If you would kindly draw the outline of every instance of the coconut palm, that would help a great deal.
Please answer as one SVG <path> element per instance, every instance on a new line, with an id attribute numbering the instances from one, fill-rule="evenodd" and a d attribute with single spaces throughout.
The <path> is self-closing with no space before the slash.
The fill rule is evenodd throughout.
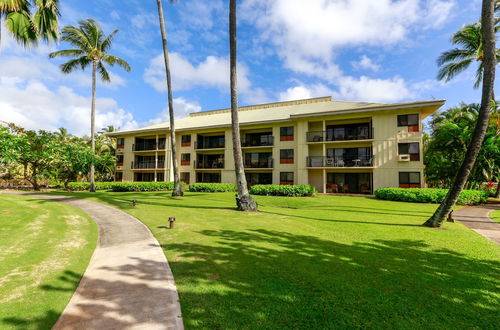
<path id="1" fill-rule="evenodd" d="M 165 27 L 162 0 L 157 0 L 157 4 L 160 27 L 163 49 L 165 70 L 166 74 L 167 85 L 168 103 L 169 111 L 170 131 L 171 149 L 172 163 L 174 179 L 174 188 L 171 196 L 182 196 L 183 194 L 180 184 L 178 164 L 177 161 L 177 153 L 175 133 L 175 126 L 173 102 L 171 83 L 171 78 L 168 48 L 166 28 Z M 173 0 L 170 0 L 171 3 L 177 1 Z"/>
<path id="2" fill-rule="evenodd" d="M 57 40 L 59 32 L 58 25 L 58 20 L 60 16 L 59 9 L 59 0 L 38 0 L 34 1 L 22 0 L 0 0 L 0 27 L 3 20 L 5 21 L 8 31 L 17 42 L 23 46 L 34 45 L 40 39 L 47 41 Z"/>
<path id="3" fill-rule="evenodd" d="M 461 46 L 444 52 L 438 58 L 437 63 L 440 68 L 437 76 L 438 80 L 443 80 L 447 82 L 468 68 L 472 63 L 477 62 L 476 77 L 474 88 L 478 88 L 481 84 L 483 77 L 484 65 L 483 67 L 484 49 L 482 38 L 481 23 L 477 21 L 477 23 L 465 26 L 453 35 L 451 39 L 452 45 Z M 500 50 L 496 49 L 497 63 L 500 59 Z M 495 26 L 495 33 L 500 29 L 500 26 Z"/>
<path id="4" fill-rule="evenodd" d="M 49 58 L 62 57 L 70 57 L 74 58 L 60 66 L 62 72 L 68 74 L 79 68 L 83 70 L 90 66 L 92 67 L 92 91 L 91 114 L 91 142 L 92 150 L 95 154 L 95 113 L 96 91 L 96 74 L 99 73 L 100 77 L 103 82 L 110 82 L 110 75 L 105 64 L 112 66 L 117 65 L 121 67 L 127 72 L 131 70 L 130 66 L 125 60 L 106 53 L 111 47 L 114 36 L 119 32 L 115 29 L 110 35 L 106 36 L 96 21 L 91 19 L 87 19 L 79 22 L 79 27 L 68 25 L 62 31 L 62 36 L 61 40 L 66 41 L 75 47 L 74 49 L 60 50 L 49 54 Z M 94 164 L 92 164 L 90 174 L 90 191 L 95 192 Z"/>
<path id="5" fill-rule="evenodd" d="M 237 188 L 238 193 L 236 199 L 238 210 L 245 211 L 257 211 L 257 204 L 249 194 L 244 170 L 241 146 L 238 111 L 237 78 L 237 42 L 236 19 L 236 0 L 230 0 L 229 21 L 230 53 L 230 79 L 231 101 L 232 136 L 234 161 L 235 165 L 235 169 Z"/>
<path id="6" fill-rule="evenodd" d="M 494 10 L 495 1 L 490 0 L 483 0 L 482 6 L 481 23 L 481 60 L 483 68 L 482 81 L 482 95 L 481 104 L 475 129 L 461 166 L 457 173 L 453 184 L 446 197 L 437 209 L 431 218 L 424 223 L 425 226 L 434 227 L 439 227 L 448 216 L 456 202 L 469 176 L 474 165 L 482 145 L 487 128 L 494 98 L 493 94 L 497 53 L 495 40 L 496 38 Z"/>

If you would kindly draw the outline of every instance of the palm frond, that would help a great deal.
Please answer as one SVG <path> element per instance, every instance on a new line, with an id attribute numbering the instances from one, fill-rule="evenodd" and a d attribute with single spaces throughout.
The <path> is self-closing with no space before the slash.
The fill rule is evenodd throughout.
<path id="1" fill-rule="evenodd" d="M 29 12 L 22 10 L 8 13 L 6 19 L 6 23 L 7 29 L 16 41 L 21 45 L 25 47 L 37 44 L 37 34 L 32 20 L 31 19 Z"/>
<path id="2" fill-rule="evenodd" d="M 113 40 L 115 35 L 117 34 L 119 30 L 117 29 L 116 29 L 105 38 L 102 42 L 100 47 L 103 52 L 105 52 L 110 49 Z"/>
<path id="3" fill-rule="evenodd" d="M 466 49 L 471 50 L 477 51 L 477 50 L 482 48 L 482 44 L 481 27 L 480 23 L 476 23 L 474 24 L 465 26 L 454 34 L 451 39 L 452 44 L 460 45 Z"/>
<path id="4" fill-rule="evenodd" d="M 449 63 L 441 67 L 438 72 L 437 79 L 439 80 L 443 80 L 443 79 L 447 82 L 453 78 L 460 73 L 467 69 L 470 64 L 471 64 L 472 60 L 468 59 L 470 60 L 466 60 L 458 62 Z"/>
<path id="5" fill-rule="evenodd" d="M 116 64 L 121 67 L 126 71 L 128 72 L 131 71 L 131 68 L 129 64 L 124 60 L 118 57 L 112 55 L 105 54 L 102 58 L 103 61 L 111 66 L 113 66 Z"/>
<path id="6" fill-rule="evenodd" d="M 473 86 L 475 89 L 479 88 L 483 80 L 483 75 L 484 69 L 483 62 L 480 62 L 476 71 L 476 78 L 475 82 Z"/>
<path id="7" fill-rule="evenodd" d="M 48 42 L 53 41 L 58 39 L 59 33 L 59 26 L 58 28 L 60 14 L 58 6 L 59 4 L 59 0 L 36 0 L 36 4 L 38 8 L 37 12 L 34 14 L 33 19 L 38 35 L 44 40 Z"/>
<path id="8" fill-rule="evenodd" d="M 111 81 L 110 76 L 107 70 L 103 64 L 101 63 L 103 62 L 99 62 L 97 65 L 97 69 L 100 75 L 102 81 L 108 83 Z"/>
<path id="9" fill-rule="evenodd" d="M 27 1 L 25 0 L 0 0 L 0 12 L 4 12 L 4 13 L 21 10 L 21 8 L 25 8 L 28 7 Z"/>
<path id="10" fill-rule="evenodd" d="M 451 50 L 443 52 L 438 58 L 437 61 L 438 66 L 441 66 L 449 62 L 453 62 L 459 60 L 459 61 L 469 59 L 475 59 L 475 57 L 476 53 L 474 52 L 475 51 L 456 48 Z"/>
<path id="11" fill-rule="evenodd" d="M 89 41 L 93 49 L 97 49 L 99 45 L 101 40 L 100 39 L 102 35 L 102 31 L 98 22 L 92 19 L 86 19 L 79 21 L 79 29 L 86 35 L 87 35 Z"/>
<path id="12" fill-rule="evenodd" d="M 85 53 L 83 50 L 79 49 L 70 49 L 66 50 L 62 50 L 49 53 L 49 58 L 62 57 L 75 57 L 84 55 Z"/>
<path id="13" fill-rule="evenodd" d="M 76 27 L 68 25 L 61 30 L 62 36 L 61 40 L 68 42 L 74 46 L 88 52 L 93 48 L 88 37 L 83 31 Z"/>
<path id="14" fill-rule="evenodd" d="M 60 66 L 61 71 L 66 74 L 70 73 L 79 67 L 83 70 L 89 65 L 90 65 L 92 61 L 88 57 L 84 56 L 83 56 L 76 59 L 73 59 L 61 65 Z"/>

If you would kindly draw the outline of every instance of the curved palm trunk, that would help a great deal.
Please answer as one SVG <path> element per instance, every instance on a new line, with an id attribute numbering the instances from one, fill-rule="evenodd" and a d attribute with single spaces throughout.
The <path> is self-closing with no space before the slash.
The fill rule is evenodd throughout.
<path id="1" fill-rule="evenodd" d="M 91 115 L 91 147 L 94 156 L 95 154 L 95 123 L 96 89 L 96 68 L 97 64 L 96 61 L 93 61 L 92 68 L 92 92 Z M 91 163 L 90 174 L 90 186 L 89 188 L 90 192 L 95 192 L 95 170 L 94 159 Z"/>
<path id="2" fill-rule="evenodd" d="M 231 100 L 232 137 L 234 160 L 238 194 L 236 197 L 236 201 L 238 210 L 245 211 L 257 211 L 257 204 L 249 194 L 244 170 L 241 146 L 238 112 L 237 79 L 237 57 L 236 46 L 237 42 L 236 25 L 236 0 L 230 0 L 230 11 L 229 15 L 230 35 L 230 78 Z"/>
<path id="3" fill-rule="evenodd" d="M 171 145 L 172 163 L 174 179 L 174 188 L 171 196 L 182 196 L 183 192 L 180 186 L 179 173 L 177 161 L 176 139 L 175 136 L 175 125 L 173 103 L 171 84 L 171 75 L 170 71 L 168 50 L 167 37 L 166 30 L 164 22 L 164 17 L 162 4 L 162 0 L 157 0 L 157 4 L 163 48 L 165 66 L 167 83 L 168 95 L 169 116 L 170 124 L 170 135 Z"/>
<path id="4" fill-rule="evenodd" d="M 496 57 L 494 23 L 494 0 L 483 0 L 482 7 L 482 33 L 484 52 L 484 74 L 483 81 L 481 105 L 476 125 L 472 139 L 468 147 L 465 157 L 452 186 L 445 199 L 438 208 L 432 217 L 424 223 L 425 226 L 434 227 L 439 227 L 449 214 L 456 202 L 469 176 L 481 147 L 487 130 L 493 96 L 493 91 L 495 75 Z"/>

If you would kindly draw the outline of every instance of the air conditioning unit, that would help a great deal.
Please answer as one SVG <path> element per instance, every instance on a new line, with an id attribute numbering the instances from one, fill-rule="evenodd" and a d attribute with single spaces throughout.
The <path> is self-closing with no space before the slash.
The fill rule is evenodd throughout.
<path id="1" fill-rule="evenodd" d="M 124 149 L 122 148 L 117 148 L 116 151 L 118 153 L 123 153 L 124 151 Z"/>
<path id="2" fill-rule="evenodd" d="M 122 170 L 123 168 L 123 166 L 116 166 L 116 170 Z"/>
<path id="3" fill-rule="evenodd" d="M 398 160 L 398 161 L 403 162 L 409 162 L 410 160 L 410 155 L 408 154 L 400 154 Z"/>

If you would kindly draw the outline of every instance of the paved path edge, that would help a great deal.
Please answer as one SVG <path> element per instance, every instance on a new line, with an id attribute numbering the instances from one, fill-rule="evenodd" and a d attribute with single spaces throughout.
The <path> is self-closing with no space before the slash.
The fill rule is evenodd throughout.
<path id="1" fill-rule="evenodd" d="M 453 216 L 455 220 L 482 236 L 495 243 L 500 245 L 500 224 L 492 220 L 489 216 L 490 213 L 496 210 L 500 210 L 500 204 L 484 204 L 486 205 L 464 207 L 454 212 Z"/>

